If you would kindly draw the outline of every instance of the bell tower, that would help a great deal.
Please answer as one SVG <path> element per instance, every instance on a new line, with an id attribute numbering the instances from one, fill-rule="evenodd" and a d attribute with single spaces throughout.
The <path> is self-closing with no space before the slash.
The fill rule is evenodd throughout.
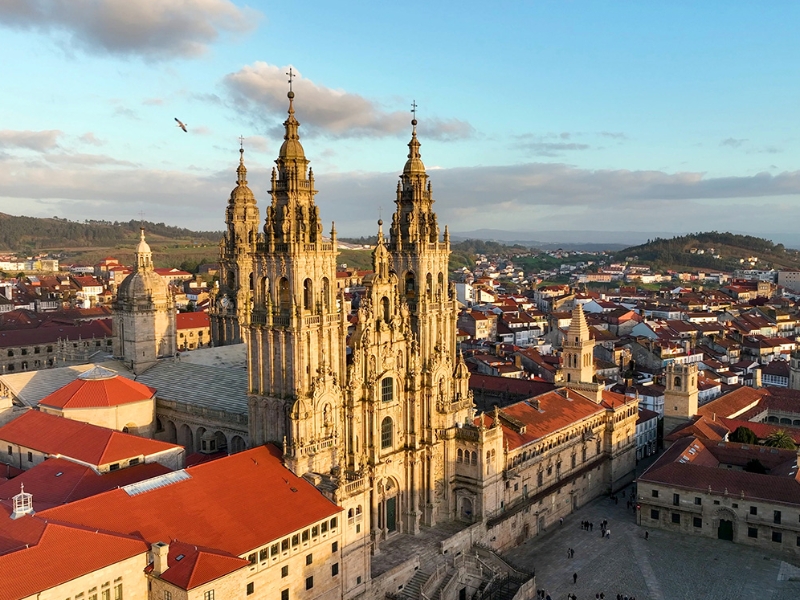
<path id="1" fill-rule="evenodd" d="M 249 332 L 248 363 L 250 398 L 250 440 L 255 445 L 271 441 L 284 444 L 286 464 L 299 476 L 308 471 L 327 472 L 335 465 L 341 416 L 341 384 L 344 367 L 343 341 L 346 330 L 345 317 L 335 296 L 336 268 L 336 232 L 332 227 L 330 239 L 323 238 L 322 222 L 315 201 L 314 175 L 300 142 L 293 103 L 294 93 L 290 89 L 288 117 L 284 123 L 285 134 L 271 179 L 271 204 L 267 209 L 262 242 L 257 243 L 253 257 L 254 300 Z"/>
<path id="2" fill-rule="evenodd" d="M 226 213 L 226 231 L 220 243 L 220 280 L 210 312 L 212 341 L 214 346 L 241 343 L 249 325 L 253 299 L 253 257 L 259 237 L 258 230 L 260 218 L 254 195 L 247 184 L 247 171 L 243 161 L 244 150 L 242 145 L 240 149 L 240 160 L 237 170 L 237 185 L 231 192 Z"/>
<path id="3" fill-rule="evenodd" d="M 472 414 L 472 397 L 468 389 L 469 374 L 456 353 L 456 299 L 448 280 L 448 265 L 450 253 L 449 234 L 446 227 L 442 236 L 433 207 L 432 187 L 422 161 L 417 133 L 416 105 L 415 103 L 408 157 L 398 182 L 388 248 L 398 281 L 399 294 L 409 311 L 412 353 L 410 369 L 418 374 L 406 400 L 417 415 L 413 423 L 414 445 L 424 451 L 416 454 L 415 465 L 420 470 L 410 473 L 424 483 L 419 492 L 419 504 L 410 510 L 420 510 L 423 524 L 431 525 L 439 518 L 446 517 L 448 499 L 441 491 L 450 475 L 438 437 L 444 431 L 468 420 Z"/>
<path id="4" fill-rule="evenodd" d="M 672 431 L 677 426 L 688 421 L 697 414 L 698 406 L 698 364 L 677 364 L 673 363 L 667 366 L 665 374 L 666 380 L 666 385 L 664 403 L 664 431 L 665 435 Z"/>
<path id="5" fill-rule="evenodd" d="M 800 390 L 800 352 L 795 351 L 791 353 L 790 364 L 789 389 Z"/>
<path id="6" fill-rule="evenodd" d="M 563 343 L 563 367 L 564 381 L 566 385 L 578 383 L 592 383 L 594 376 L 594 364 L 593 353 L 594 343 L 591 339 L 585 316 L 581 304 L 577 303 L 573 309 L 572 318 L 566 337 Z"/>

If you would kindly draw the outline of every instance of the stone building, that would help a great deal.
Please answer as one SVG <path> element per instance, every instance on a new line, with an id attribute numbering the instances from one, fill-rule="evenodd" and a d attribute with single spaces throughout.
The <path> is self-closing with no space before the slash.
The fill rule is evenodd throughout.
<path id="1" fill-rule="evenodd" d="M 150 247 L 145 240 L 144 229 L 142 229 L 139 243 L 136 249 L 136 264 L 132 273 L 120 284 L 114 309 L 113 324 L 115 343 L 114 354 L 119 357 L 123 357 L 134 373 L 138 375 L 154 365 L 160 359 L 174 356 L 176 351 L 175 304 L 167 286 L 154 269 Z"/>

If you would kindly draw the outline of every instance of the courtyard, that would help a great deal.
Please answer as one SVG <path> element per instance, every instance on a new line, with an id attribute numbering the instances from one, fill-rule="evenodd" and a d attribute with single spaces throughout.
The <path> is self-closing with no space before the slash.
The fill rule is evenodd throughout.
<path id="1" fill-rule="evenodd" d="M 564 600 L 570 592 L 580 600 L 591 600 L 601 591 L 607 599 L 614 600 L 618 593 L 641 600 L 725 600 L 756 599 L 760 600 L 800 598 L 800 581 L 787 580 L 789 576 L 800 579 L 800 564 L 788 564 L 782 555 L 725 541 L 684 535 L 658 530 L 649 530 L 649 539 L 645 540 L 644 529 L 636 525 L 635 513 L 625 506 L 632 492 L 629 486 L 624 499 L 620 492 L 617 505 L 607 497 L 598 498 L 563 520 L 563 525 L 555 524 L 545 533 L 504 554 L 515 564 L 529 570 L 535 568 L 537 589 L 543 589 L 555 600 Z M 608 521 L 610 538 L 601 537 L 600 524 L 604 519 Z M 591 532 L 581 529 L 581 521 L 591 521 L 594 526 Z M 574 549 L 574 558 L 568 558 L 568 548 Z M 577 572 L 577 583 L 572 582 Z"/>

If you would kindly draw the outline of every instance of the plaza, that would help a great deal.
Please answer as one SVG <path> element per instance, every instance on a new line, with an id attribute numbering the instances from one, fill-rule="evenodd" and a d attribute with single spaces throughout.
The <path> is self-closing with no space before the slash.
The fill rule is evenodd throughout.
<path id="1" fill-rule="evenodd" d="M 800 569 L 785 562 L 785 556 L 724 541 L 655 530 L 649 530 L 649 539 L 645 540 L 645 529 L 636 525 L 636 514 L 625 506 L 632 489 L 629 485 L 624 499 L 620 492 L 617 505 L 608 496 L 599 498 L 571 514 L 560 526 L 557 522 L 543 534 L 531 539 L 504 555 L 516 566 L 531 570 L 535 568 L 537 588 L 546 590 L 553 600 L 563 600 L 571 592 L 580 600 L 592 599 L 601 591 L 607 599 L 615 599 L 618 593 L 641 600 L 710 600 L 753 599 L 764 600 L 800 597 Z M 609 539 L 601 537 L 600 523 L 605 519 L 611 532 Z M 592 532 L 581 529 L 581 521 L 593 522 Z M 574 549 L 574 558 L 567 557 L 569 547 Z M 573 573 L 579 576 L 573 585 Z"/>

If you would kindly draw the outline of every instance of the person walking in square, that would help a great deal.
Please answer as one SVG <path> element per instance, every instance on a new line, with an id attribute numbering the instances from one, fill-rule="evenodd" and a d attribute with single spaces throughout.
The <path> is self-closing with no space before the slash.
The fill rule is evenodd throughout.
<path id="1" fill-rule="evenodd" d="M 574 572 L 573 575 L 573 584 L 576 584 L 578 576 L 577 572 Z"/>

